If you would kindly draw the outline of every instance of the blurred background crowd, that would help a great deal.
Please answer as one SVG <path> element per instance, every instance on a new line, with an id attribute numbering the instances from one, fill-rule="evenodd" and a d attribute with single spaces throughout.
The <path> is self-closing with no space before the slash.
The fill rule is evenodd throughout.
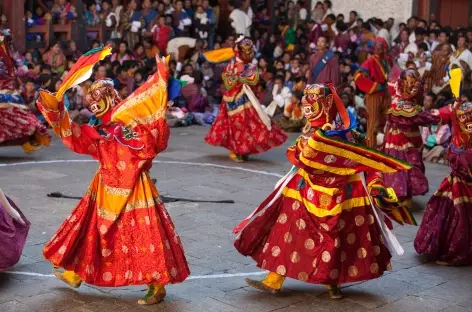
<path id="1" fill-rule="evenodd" d="M 213 122 L 221 102 L 223 85 L 220 76 L 225 64 L 209 64 L 201 54 L 206 51 L 232 46 L 241 34 L 253 40 L 256 50 L 255 62 L 260 70 L 260 82 L 257 96 L 271 118 L 287 131 L 300 131 L 304 124 L 300 103 L 305 84 L 329 80 L 336 84 L 341 97 L 350 112 L 357 116 L 359 132 L 366 131 L 366 111 L 364 105 L 364 95 L 356 86 L 354 79 L 356 71 L 371 56 L 375 38 L 383 37 L 389 45 L 389 54 L 399 69 L 416 68 L 424 80 L 424 97 L 421 104 L 427 110 L 450 104 L 453 98 L 448 85 L 447 69 L 452 64 L 460 64 L 465 74 L 464 85 L 472 86 L 472 28 L 465 25 L 453 28 L 439 23 L 433 19 L 426 21 L 413 16 L 404 22 L 384 16 L 364 20 L 354 9 L 347 17 L 334 11 L 331 1 L 318 2 L 311 11 L 303 0 L 293 1 L 274 1 L 271 16 L 264 1 L 246 0 L 229 2 L 230 13 L 227 29 L 221 29 L 219 1 L 199 0 L 128 0 L 124 6 L 120 0 L 85 1 L 85 22 L 89 27 L 86 34 L 90 49 L 103 43 L 113 46 L 113 55 L 97 66 L 92 79 L 71 90 L 67 94 L 72 118 L 79 123 L 87 123 L 92 114 L 83 106 L 84 97 L 93 80 L 107 77 L 113 79 L 120 96 L 124 98 L 140 86 L 155 69 L 154 54 L 172 55 L 171 74 L 185 83 L 181 94 L 167 114 L 170 126 L 187 126 L 192 124 L 209 125 Z M 23 54 L 13 53 L 24 102 L 42 119 L 35 105 L 39 87 L 55 92 L 67 73 L 84 51 L 79 51 L 76 43 L 59 33 L 46 49 L 30 48 Z M 42 1 L 33 11 L 26 11 L 27 40 L 41 42 L 47 39 L 43 33 L 34 33 L 35 27 L 47 24 L 67 25 L 79 17 L 74 6 L 67 0 Z M 424 156 L 427 161 L 444 162 L 443 151 L 451 136 L 450 126 L 446 123 L 421 129 L 425 146 Z M 322 75 L 318 75 L 319 81 L 311 81 L 311 73 L 326 51 L 335 52 Z M 9 22 L 3 15 L 1 21 L 3 29 L 8 29 Z M 469 87 L 464 96 L 472 101 L 472 95 Z M 94 30 L 99 24 L 103 31 Z"/>

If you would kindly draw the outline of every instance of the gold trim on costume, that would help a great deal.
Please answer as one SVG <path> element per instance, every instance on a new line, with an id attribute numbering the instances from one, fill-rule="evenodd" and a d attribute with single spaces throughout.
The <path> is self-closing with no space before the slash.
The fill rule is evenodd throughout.
<path id="1" fill-rule="evenodd" d="M 227 112 L 228 116 L 231 116 L 235 114 L 239 113 L 244 110 L 250 107 L 252 107 L 252 103 L 250 102 L 248 102 L 244 104 L 235 109 Z"/>
<path id="2" fill-rule="evenodd" d="M 348 210 L 353 208 L 362 207 L 370 204 L 368 196 L 348 199 L 336 205 L 330 210 L 318 207 L 316 205 L 302 197 L 299 191 L 286 187 L 283 191 L 283 195 L 285 196 L 302 202 L 308 211 L 318 217 L 334 216 L 340 214 L 344 210 Z"/>
<path id="3" fill-rule="evenodd" d="M 398 171 L 388 166 L 384 164 L 371 159 L 367 157 L 351 151 L 337 147 L 332 146 L 310 138 L 308 141 L 309 146 L 316 150 L 355 161 L 361 164 L 385 173 L 391 173 Z M 356 172 L 354 169 L 340 168 L 330 167 L 326 166 L 329 168 L 334 168 L 338 171 L 342 172 L 346 170 L 352 174 Z M 303 155 L 299 158 L 301 159 Z M 341 171 L 339 170 L 344 169 Z"/>
<path id="4" fill-rule="evenodd" d="M 340 189 L 338 188 L 334 188 L 324 187 L 319 185 L 313 184 L 310 179 L 310 174 L 303 169 L 298 169 L 298 174 L 304 178 L 304 180 L 308 182 L 311 188 L 315 190 L 332 196 L 339 193 Z M 354 182 L 359 181 L 361 180 L 359 176 L 357 175 L 353 175 L 347 179 L 346 183 L 350 183 Z"/>
<path id="5" fill-rule="evenodd" d="M 124 196 L 129 196 L 132 190 L 133 189 L 118 188 L 110 187 L 112 186 L 103 185 L 104 188 L 106 192 L 107 193 L 111 195 Z"/>

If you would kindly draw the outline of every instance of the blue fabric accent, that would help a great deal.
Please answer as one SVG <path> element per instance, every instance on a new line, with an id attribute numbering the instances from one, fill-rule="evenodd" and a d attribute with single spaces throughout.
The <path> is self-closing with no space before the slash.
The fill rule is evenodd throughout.
<path id="1" fill-rule="evenodd" d="M 342 139 L 347 141 L 348 140 L 346 134 L 353 130 L 355 130 L 357 127 L 357 123 L 356 116 L 349 111 L 347 111 L 349 116 L 350 122 L 350 124 L 347 129 L 337 130 L 329 130 L 325 132 L 325 135 L 330 137 L 332 136 L 341 137 Z"/>
<path id="2" fill-rule="evenodd" d="M 242 94 L 242 95 L 235 99 L 235 101 L 227 102 L 226 103 L 228 110 L 229 111 L 230 111 L 234 110 L 247 103 L 249 100 L 246 94 Z"/>
<path id="3" fill-rule="evenodd" d="M 316 83 L 315 82 L 318 76 L 323 70 L 334 55 L 335 54 L 331 51 L 327 51 L 323 56 L 320 61 L 316 64 L 312 71 L 312 83 Z"/>
<path id="4" fill-rule="evenodd" d="M 9 93 L 0 93 L 0 103 L 8 103 L 21 104 L 25 104 L 22 97 L 21 96 L 18 92 L 15 92 L 15 94 Z M 0 92 L 2 92 L 1 89 Z"/>
<path id="5" fill-rule="evenodd" d="M 180 95 L 181 89 L 182 87 L 180 81 L 174 78 L 171 78 L 168 83 L 168 100 L 172 101 L 177 97 Z"/>
<path id="6" fill-rule="evenodd" d="M 64 94 L 64 102 L 65 108 L 68 112 L 70 108 L 70 102 L 66 94 Z"/>

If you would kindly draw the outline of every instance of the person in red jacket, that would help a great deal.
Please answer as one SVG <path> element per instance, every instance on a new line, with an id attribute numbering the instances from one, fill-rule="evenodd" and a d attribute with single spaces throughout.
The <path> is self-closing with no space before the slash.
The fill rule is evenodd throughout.
<path id="1" fill-rule="evenodd" d="M 169 26 L 166 25 L 166 19 L 164 15 L 160 15 L 162 16 L 159 16 L 158 24 L 154 26 L 152 31 L 153 35 L 153 42 L 155 46 L 157 46 L 161 55 L 167 55 L 167 46 L 172 30 Z"/>
<path id="2" fill-rule="evenodd" d="M 388 88 L 388 79 L 390 71 L 393 66 L 393 62 L 387 54 L 388 48 L 387 42 L 382 38 L 376 38 L 374 45 L 374 55 L 365 61 L 354 77 L 357 88 L 366 94 L 365 103 L 368 115 L 367 126 L 367 145 L 372 148 L 376 148 L 376 134 L 379 129 L 383 129 L 385 122 L 385 111 L 391 103 L 391 99 Z"/>

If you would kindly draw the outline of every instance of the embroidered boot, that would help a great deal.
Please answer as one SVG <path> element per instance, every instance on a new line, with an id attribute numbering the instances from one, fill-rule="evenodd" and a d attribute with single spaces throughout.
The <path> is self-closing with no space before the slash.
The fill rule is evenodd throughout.
<path id="1" fill-rule="evenodd" d="M 272 272 L 270 272 L 265 279 L 261 281 L 249 279 L 245 279 L 246 283 L 250 286 L 257 289 L 265 291 L 270 293 L 275 294 L 279 292 L 283 284 L 285 277 L 279 274 Z"/>
<path id="2" fill-rule="evenodd" d="M 148 305 L 157 304 L 163 301 L 166 295 L 166 291 L 164 286 L 157 284 L 150 284 L 148 287 L 148 291 L 146 295 L 138 301 L 139 306 L 140 305 Z"/>

